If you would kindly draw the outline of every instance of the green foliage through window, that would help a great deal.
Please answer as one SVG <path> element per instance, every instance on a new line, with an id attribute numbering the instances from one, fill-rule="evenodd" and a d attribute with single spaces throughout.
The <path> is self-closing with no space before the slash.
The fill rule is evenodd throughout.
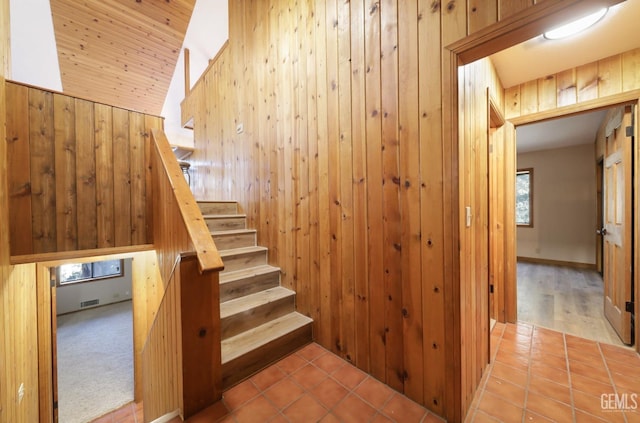
<path id="1" fill-rule="evenodd" d="M 533 227 L 533 169 L 523 169 L 517 171 L 516 178 L 516 225 Z"/>

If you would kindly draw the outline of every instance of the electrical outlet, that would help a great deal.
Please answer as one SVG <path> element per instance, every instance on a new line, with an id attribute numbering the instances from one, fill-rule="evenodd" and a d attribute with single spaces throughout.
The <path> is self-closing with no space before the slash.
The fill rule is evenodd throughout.
<path id="1" fill-rule="evenodd" d="M 25 391 L 24 389 L 24 385 L 25 384 L 21 383 L 19 388 L 18 391 L 18 404 L 20 404 L 24 396 Z"/>

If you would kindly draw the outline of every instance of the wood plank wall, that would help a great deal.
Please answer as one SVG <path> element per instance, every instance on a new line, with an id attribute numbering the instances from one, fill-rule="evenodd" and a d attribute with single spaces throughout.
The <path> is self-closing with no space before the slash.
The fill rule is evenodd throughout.
<path id="1" fill-rule="evenodd" d="M 629 51 L 535 80 L 527 82 L 505 89 L 505 118 L 515 121 L 525 120 L 528 115 L 534 115 L 546 112 L 555 113 L 557 109 L 577 107 L 588 102 L 634 91 L 640 89 L 640 48 Z"/>
<path id="2" fill-rule="evenodd" d="M 447 236 L 450 227 L 459 223 L 449 173 L 459 165 L 451 162 L 453 147 L 443 141 L 445 75 L 443 47 L 533 4 L 529 1 L 496 0 L 487 2 L 450 1 L 445 4 L 423 0 L 339 1 L 230 1 L 230 43 L 183 102 L 185 121 L 193 116 L 196 152 L 192 156 L 192 188 L 198 199 L 237 200 L 244 207 L 250 226 L 257 228 L 260 244 L 270 247 L 270 261 L 282 267 L 283 284 L 298 291 L 298 310 L 315 318 L 315 340 L 379 379 L 452 420 L 460 420 L 466 408 L 456 384 L 460 353 L 469 357 L 465 396 L 475 388 L 480 365 L 473 349 L 461 348 L 455 326 L 475 325 L 477 315 L 465 315 L 461 323 L 445 313 L 457 310 L 455 256 L 459 254 L 457 241 Z M 471 279 L 482 266 L 465 277 Z M 235 133 L 240 123 L 244 131 Z"/>
<path id="3" fill-rule="evenodd" d="M 19 255 L 148 244 L 152 241 L 151 226 L 147 216 L 148 170 L 146 154 L 150 128 L 162 128 L 161 118 L 129 111 L 10 82 L 6 82 L 7 102 L 12 106 L 7 108 L 8 174 L 11 232 L 11 255 Z"/>
<path id="4" fill-rule="evenodd" d="M 180 317 L 177 313 L 179 301 L 180 276 L 178 271 L 168 280 L 163 299 L 157 312 L 157 316 L 149 334 L 149 340 L 142 352 L 143 393 L 144 405 L 144 422 L 150 422 L 176 410 L 182 410 L 182 395 L 183 389 L 180 371 L 182 358 L 180 344 Z"/>
<path id="5" fill-rule="evenodd" d="M 468 354 L 462 355 L 462 370 L 463 402 L 470 404 L 485 367 L 489 360 L 489 340 L 487 336 L 489 320 L 489 146 L 490 139 L 489 134 L 490 121 L 489 94 L 497 102 L 496 106 L 501 110 L 503 106 L 503 89 L 494 67 L 489 59 L 482 59 L 463 67 L 459 75 L 460 116 L 459 144 L 460 194 L 460 215 L 465 217 L 468 209 L 470 214 L 470 220 L 463 219 L 460 223 L 460 250 L 461 320 L 469 323 L 462 327 L 462 341 Z"/>

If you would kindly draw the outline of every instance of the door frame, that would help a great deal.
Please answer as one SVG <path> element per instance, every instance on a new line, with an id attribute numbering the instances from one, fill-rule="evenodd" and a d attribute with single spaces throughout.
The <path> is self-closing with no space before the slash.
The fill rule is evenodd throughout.
<path id="1" fill-rule="evenodd" d="M 459 205 L 461 172 L 460 161 L 460 148 L 461 144 L 460 123 L 458 69 L 462 66 L 532 38 L 547 29 L 588 11 L 597 6 L 602 7 L 603 2 L 594 0 L 548 0 L 526 8 L 514 15 L 449 45 L 443 49 L 442 64 L 442 90 L 443 132 L 445 183 L 445 217 L 445 239 L 449 238 L 445 246 L 446 253 L 445 266 L 451 270 L 445 274 L 446 309 L 454 315 L 446 324 L 447 337 L 446 346 L 452 357 L 449 365 L 454 381 L 445 392 L 451 416 L 457 416 L 465 401 L 459 394 L 467 391 L 474 382 L 462 378 L 462 369 L 467 359 L 462 347 L 462 326 L 468 323 L 461 321 L 463 307 L 461 294 L 462 290 L 460 275 L 465 270 L 458 254 L 459 224 L 465 220 Z M 527 120 L 542 120 L 565 114 L 606 107 L 614 104 L 639 100 L 640 90 L 620 94 L 511 120 L 514 125 L 526 123 Z M 640 258 L 639 243 L 640 233 L 638 222 L 640 202 L 635 198 L 633 234 L 635 241 L 634 268 L 639 268 Z M 640 315 L 640 284 L 635 283 L 634 291 L 636 316 Z M 515 298 L 505 304 L 505 314 L 515 311 L 518 302 Z M 640 157 L 636 156 L 634 167 L 634 185 L 639 186 L 638 162 Z M 635 325 L 636 350 L 640 352 L 640 325 Z M 614 5 L 622 0 L 606 0 L 605 4 Z M 490 335 L 488 330 L 481 335 L 488 340 Z M 486 316 L 481 316 L 489 321 L 488 306 Z M 637 124 L 635 134 L 638 139 Z"/>
<path id="2" fill-rule="evenodd" d="M 38 333 L 38 354 L 39 414 L 41 423 L 53 423 L 57 411 L 54 407 L 54 396 L 57 390 L 54 380 L 57 376 L 54 360 L 55 344 L 52 314 L 52 293 L 50 273 L 54 267 L 71 262 L 77 263 L 113 259 L 132 259 L 131 289 L 133 308 L 134 402 L 142 401 L 142 352 L 148 331 L 152 323 L 155 310 L 149 310 L 162 299 L 155 295 L 156 282 L 149 279 L 156 275 L 155 250 L 135 248 L 117 248 L 121 250 L 132 250 L 125 253 L 117 253 L 112 249 L 76 251 L 65 253 L 57 253 L 50 255 L 56 257 L 34 263 L 36 267 L 36 282 Z"/>
<path id="3" fill-rule="evenodd" d="M 609 109 L 613 107 L 629 105 L 635 105 L 633 113 L 637 114 L 638 106 L 640 106 L 640 90 L 636 90 L 575 105 L 566 106 L 507 120 L 516 126 L 540 122 L 546 120 L 565 117 L 592 111 Z M 640 263 L 640 253 L 638 249 L 638 236 L 640 232 L 640 226 L 638 220 L 640 213 L 637 195 L 628 206 L 632 208 L 632 251 L 632 287 L 635 291 L 633 298 L 637 299 L 639 292 L 637 283 L 633 283 L 634 274 Z M 635 192 L 636 187 L 640 187 L 640 180 L 638 158 L 638 127 L 637 122 L 634 126 L 634 133 L 632 151 L 633 160 L 632 193 Z M 506 294 L 517 292 L 517 279 L 505 279 L 505 296 L 514 300 L 506 303 L 506 308 L 513 313 L 514 321 L 517 320 L 517 295 Z M 639 353 L 640 351 L 638 341 L 640 334 L 639 328 L 636 323 L 635 332 L 632 336 L 635 340 L 634 345 Z M 595 157 L 594 166 L 598 167 L 603 163 L 601 157 Z M 638 317 L 638 302 L 634 301 L 636 308 L 634 314 Z M 597 243 L 602 243 L 602 236 L 595 239 Z M 596 247 L 596 255 L 603 253 Z M 597 177 L 602 177 L 596 171 Z M 596 257 L 596 266 L 598 263 L 598 257 Z M 596 218 L 601 220 L 601 215 Z M 516 248 L 515 243 L 512 248 Z"/>

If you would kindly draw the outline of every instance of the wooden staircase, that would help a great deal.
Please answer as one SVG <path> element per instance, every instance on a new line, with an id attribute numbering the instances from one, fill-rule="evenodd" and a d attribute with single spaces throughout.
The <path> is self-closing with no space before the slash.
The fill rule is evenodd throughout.
<path id="1" fill-rule="evenodd" d="M 221 322 L 223 390 L 231 386 L 312 340 L 311 319 L 295 311 L 295 292 L 280 286 L 280 268 L 269 265 L 267 259 L 268 249 L 257 245 L 256 230 L 246 229 L 246 216 L 239 213 L 237 202 L 217 201 L 197 202 L 224 262 L 225 270 L 220 273 L 220 308 Z"/>

